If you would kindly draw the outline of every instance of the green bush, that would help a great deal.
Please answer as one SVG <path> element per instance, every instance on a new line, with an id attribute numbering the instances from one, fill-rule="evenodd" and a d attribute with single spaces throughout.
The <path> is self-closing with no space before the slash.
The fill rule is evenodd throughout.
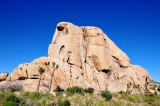
<path id="1" fill-rule="evenodd" d="M 156 95 L 152 94 L 147 95 L 144 99 L 146 103 L 147 102 L 149 104 L 153 104 L 154 103 L 156 99 Z"/>
<path id="2" fill-rule="evenodd" d="M 85 93 L 84 92 L 83 88 L 76 86 L 71 87 L 67 88 L 67 93 L 71 94 L 71 95 L 76 93 L 81 94 Z"/>
<path id="3" fill-rule="evenodd" d="M 19 100 L 21 99 L 16 96 L 12 94 L 13 95 L 11 95 L 5 100 L 7 101 L 11 101 L 16 103 L 20 103 L 21 100 Z"/>
<path id="4" fill-rule="evenodd" d="M 89 88 L 84 89 L 84 92 L 87 93 L 91 93 L 91 95 L 94 91 L 94 89 L 89 87 Z"/>
<path id="5" fill-rule="evenodd" d="M 126 99 L 131 102 L 138 103 L 144 102 L 143 101 L 142 96 L 139 94 L 126 94 Z"/>
<path id="6" fill-rule="evenodd" d="M 107 101 L 112 99 L 112 94 L 108 91 L 102 91 L 101 94 L 101 96 L 107 100 Z"/>
<path id="7" fill-rule="evenodd" d="M 27 105 L 28 106 L 29 105 L 30 106 L 30 104 L 33 104 L 33 106 L 39 106 L 39 104 L 42 104 L 40 106 L 47 106 L 52 103 L 53 103 L 53 96 L 48 92 L 44 93 L 36 92 L 23 92 L 20 96 L 22 97 L 24 101 Z"/>
<path id="8" fill-rule="evenodd" d="M 158 106 L 160 106 L 160 99 L 156 99 L 154 104 Z"/>
<path id="9" fill-rule="evenodd" d="M 106 99 L 106 101 L 110 101 L 112 98 L 112 94 L 108 91 L 102 91 L 101 94 L 102 97 Z"/>
<path id="10" fill-rule="evenodd" d="M 56 92 L 63 92 L 64 90 L 58 86 L 57 86 L 55 90 L 53 91 Z"/>
<path id="11" fill-rule="evenodd" d="M 17 104 L 15 102 L 11 101 L 6 101 L 3 106 L 17 106 Z"/>
<path id="12" fill-rule="evenodd" d="M 23 95 L 23 97 L 31 99 L 35 100 L 33 99 L 37 100 L 41 99 L 42 96 L 43 98 L 43 94 L 42 94 L 38 92 L 25 92 Z"/>
<path id="13" fill-rule="evenodd" d="M 60 106 L 70 106 L 71 104 L 69 100 L 65 100 L 63 101 L 60 99 L 59 98 L 57 105 Z"/>
<path id="14" fill-rule="evenodd" d="M 115 101 L 113 100 L 111 104 L 113 104 L 110 106 L 124 106 L 123 102 L 119 101 Z M 127 106 L 130 106 L 128 103 Z"/>

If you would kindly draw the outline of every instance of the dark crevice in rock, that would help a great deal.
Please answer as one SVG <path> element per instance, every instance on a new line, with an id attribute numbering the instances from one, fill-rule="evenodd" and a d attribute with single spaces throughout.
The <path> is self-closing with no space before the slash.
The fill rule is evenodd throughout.
<path id="1" fill-rule="evenodd" d="M 127 67 L 120 64 L 118 65 L 122 68 L 127 68 Z"/>
<path id="2" fill-rule="evenodd" d="M 95 78 L 98 84 L 100 91 L 101 89 L 101 88 L 98 80 L 96 76 Z"/>
<path id="3" fill-rule="evenodd" d="M 106 45 L 107 43 L 106 39 L 105 38 L 104 41 Z"/>
<path id="4" fill-rule="evenodd" d="M 97 35 L 102 35 L 99 33 L 97 33 Z"/>
<path id="5" fill-rule="evenodd" d="M 85 42 L 87 39 L 86 29 L 84 28 L 82 28 L 83 34 L 83 38 Z"/>
<path id="6" fill-rule="evenodd" d="M 95 74 L 94 71 L 95 70 L 94 66 L 93 66 L 86 62 L 86 64 L 87 64 L 92 67 L 93 71 L 92 69 L 92 72 L 94 79 L 97 83 L 100 90 L 101 90 L 101 89 L 98 79 Z"/>
<path id="7" fill-rule="evenodd" d="M 118 63 L 121 68 L 127 68 L 128 66 L 127 67 L 120 64 L 119 59 L 117 57 L 113 56 L 112 56 L 115 62 Z"/>
<path id="8" fill-rule="evenodd" d="M 69 64 L 70 64 L 70 58 L 69 56 L 66 62 Z"/>
<path id="9" fill-rule="evenodd" d="M 25 80 L 27 78 L 23 77 L 19 77 L 18 80 Z"/>
<path id="10" fill-rule="evenodd" d="M 71 70 L 72 66 L 70 66 L 70 77 L 72 77 L 72 71 Z"/>
<path id="11" fill-rule="evenodd" d="M 73 53 L 70 51 L 68 51 L 68 53 Z"/>
<path id="12" fill-rule="evenodd" d="M 38 75 L 32 75 L 35 76 L 40 76 Z"/>
<path id="13" fill-rule="evenodd" d="M 106 74 L 108 75 L 106 76 L 110 77 L 111 73 L 111 70 L 104 69 L 102 70 L 98 70 L 100 71 Z"/>
<path id="14" fill-rule="evenodd" d="M 115 62 L 119 64 L 118 59 L 117 57 L 113 56 L 112 56 Z"/>
<path id="15" fill-rule="evenodd" d="M 62 45 L 59 51 L 59 55 L 61 52 L 65 47 L 66 46 Z"/>
<path id="16" fill-rule="evenodd" d="M 70 58 L 66 59 L 68 60 L 66 61 L 63 59 L 55 57 L 52 57 L 60 60 L 62 60 L 64 62 L 68 63 L 68 64 L 73 66 L 73 65 L 77 67 L 82 68 L 82 66 L 79 66 L 70 62 Z"/>
<path id="17" fill-rule="evenodd" d="M 76 65 L 71 63 L 67 63 L 72 66 L 74 65 L 78 67 L 80 67 Z"/>
<path id="18" fill-rule="evenodd" d="M 128 76 L 126 75 L 121 76 L 123 77 L 119 77 L 119 79 L 122 79 Z"/>
<path id="19" fill-rule="evenodd" d="M 28 79 L 28 72 L 26 68 L 26 73 Z"/>
<path id="20" fill-rule="evenodd" d="M 108 48 L 106 46 L 98 44 L 90 44 L 88 45 L 99 46 L 106 48 Z"/>
<path id="21" fill-rule="evenodd" d="M 29 78 L 32 79 L 40 79 L 38 78 L 32 77 L 34 78 Z"/>
<path id="22" fill-rule="evenodd" d="M 63 31 L 64 29 L 64 27 L 62 26 L 57 26 L 57 30 L 59 31 Z"/>

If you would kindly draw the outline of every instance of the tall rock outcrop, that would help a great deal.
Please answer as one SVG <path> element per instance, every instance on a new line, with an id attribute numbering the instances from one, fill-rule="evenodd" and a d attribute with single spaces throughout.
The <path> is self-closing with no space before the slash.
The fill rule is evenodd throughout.
<path id="1" fill-rule="evenodd" d="M 96 27 L 87 26 L 85 27 L 80 27 L 68 22 L 62 22 L 57 25 L 55 33 L 52 41 L 49 46 L 48 53 L 48 57 L 42 57 L 33 61 L 33 62 L 26 64 L 21 64 L 11 73 L 6 77 L 4 81 L 0 82 L 0 86 L 6 83 L 17 81 L 21 80 L 21 83 L 25 91 L 35 91 L 38 82 L 39 76 L 38 70 L 39 66 L 44 68 L 45 70 L 42 76 L 40 86 L 40 90 L 45 91 L 49 89 L 50 84 L 50 80 L 52 80 L 52 85 L 51 92 L 57 86 L 59 86 L 64 89 L 65 89 L 71 86 L 79 86 L 85 88 L 91 87 L 98 91 L 108 90 L 112 92 L 117 92 L 122 91 L 134 93 L 142 93 L 146 91 L 153 92 L 149 87 L 153 84 L 150 76 L 146 70 L 139 66 L 130 64 L 130 60 L 126 54 L 115 45 L 113 41 L 109 39 L 107 35 L 100 29 Z M 55 70 L 53 76 L 51 76 L 52 70 L 53 72 L 52 61 L 59 65 L 59 68 Z"/>

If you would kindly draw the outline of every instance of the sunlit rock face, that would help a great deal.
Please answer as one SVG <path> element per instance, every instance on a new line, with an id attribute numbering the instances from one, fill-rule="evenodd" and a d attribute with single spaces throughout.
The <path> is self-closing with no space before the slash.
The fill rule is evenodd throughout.
<path id="1" fill-rule="evenodd" d="M 142 93 L 146 91 L 146 89 L 151 92 L 155 92 L 149 89 L 150 81 L 151 83 L 151 78 L 147 71 L 141 67 L 136 65 L 132 65 L 128 57 L 122 50 L 118 48 L 112 40 L 110 40 L 108 36 L 99 28 L 90 26 L 80 27 L 68 22 L 61 22 L 57 25 L 56 30 L 51 43 L 48 50 L 48 57 L 41 57 L 35 60 L 30 63 L 24 64 L 20 64 L 13 72 L 8 75 L 0 74 L 0 86 L 9 83 L 9 82 L 20 81 L 25 91 L 35 91 L 38 81 L 39 77 L 39 73 L 38 71 L 39 67 L 43 67 L 45 70 L 41 77 L 40 90 L 45 91 L 49 90 L 49 86 L 52 85 L 51 91 L 53 91 L 57 85 L 58 86 L 65 89 L 71 86 L 79 86 L 85 88 L 91 87 L 98 91 L 108 90 L 112 92 L 119 92 L 121 91 L 135 93 Z M 59 67 L 53 73 L 53 69 L 52 64 L 54 61 Z"/>

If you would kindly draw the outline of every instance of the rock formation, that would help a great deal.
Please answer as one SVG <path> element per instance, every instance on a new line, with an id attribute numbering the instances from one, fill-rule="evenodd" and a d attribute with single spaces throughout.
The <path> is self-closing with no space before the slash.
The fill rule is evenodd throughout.
<path id="1" fill-rule="evenodd" d="M 112 92 L 118 92 L 122 91 L 134 93 L 142 93 L 146 91 L 153 92 L 149 87 L 153 84 L 151 80 L 152 79 L 146 70 L 139 66 L 131 64 L 130 60 L 126 54 L 115 45 L 113 41 L 109 39 L 107 35 L 100 29 L 96 27 L 87 26 L 83 27 L 76 26 L 71 23 L 66 22 L 62 22 L 57 25 L 55 33 L 52 41 L 49 46 L 48 53 L 48 57 L 42 57 L 31 62 L 26 64 L 20 64 L 13 72 L 6 76 L 3 72 L 0 76 L 0 86 L 4 85 L 8 83 L 20 83 L 23 87 L 24 90 L 29 91 L 35 91 L 38 82 L 39 76 L 38 70 L 39 66 L 44 68 L 46 70 L 42 76 L 40 86 L 40 90 L 45 91 L 49 89 L 50 84 L 50 80 L 52 79 L 52 86 L 51 91 L 53 91 L 57 85 L 58 86 L 65 89 L 71 86 L 79 86 L 85 88 L 91 87 L 98 91 L 108 90 Z M 59 65 L 59 68 L 54 71 L 53 78 L 50 77 L 53 70 L 52 61 Z"/>

